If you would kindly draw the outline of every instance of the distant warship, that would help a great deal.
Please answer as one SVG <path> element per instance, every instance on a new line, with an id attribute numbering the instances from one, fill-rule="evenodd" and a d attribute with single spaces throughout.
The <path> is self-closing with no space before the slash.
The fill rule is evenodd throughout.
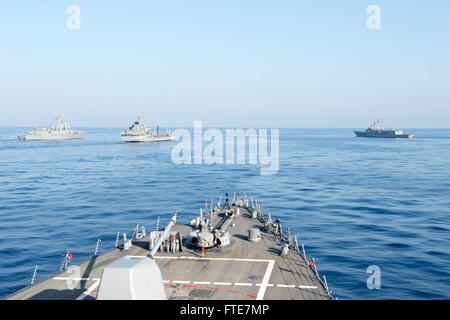
<path id="1" fill-rule="evenodd" d="M 65 122 L 59 117 L 57 116 L 55 125 L 48 129 L 46 128 L 37 128 L 37 127 L 28 133 L 23 134 L 18 136 L 18 140 L 62 140 L 77 139 L 81 139 L 82 135 L 82 131 L 75 131 Z"/>
<path id="2" fill-rule="evenodd" d="M 364 131 L 354 131 L 357 137 L 381 138 L 413 138 L 413 134 L 406 134 L 402 132 L 404 131 L 397 129 L 384 129 L 382 125 L 383 120 L 381 118 L 377 118 L 371 126 Z"/>
<path id="3" fill-rule="evenodd" d="M 149 128 L 144 124 L 140 122 L 140 116 L 126 131 L 121 133 L 121 139 L 125 142 L 153 142 L 166 141 L 170 141 L 175 139 L 175 134 L 168 130 L 167 128 L 165 132 L 160 132 L 158 125 L 154 126 L 153 130 Z"/>

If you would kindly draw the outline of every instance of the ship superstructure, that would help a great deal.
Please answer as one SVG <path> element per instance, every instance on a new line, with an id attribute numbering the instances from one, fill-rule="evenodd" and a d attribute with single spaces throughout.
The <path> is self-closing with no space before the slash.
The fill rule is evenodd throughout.
<path id="1" fill-rule="evenodd" d="M 127 142 L 149 142 L 170 141 L 175 139 L 175 134 L 168 129 L 164 131 L 160 131 L 159 125 L 155 125 L 152 129 L 148 128 L 145 124 L 140 121 L 140 116 L 126 131 L 121 133 L 121 137 L 122 141 Z"/>
<path id="2" fill-rule="evenodd" d="M 374 121 L 372 125 L 364 131 L 354 131 L 357 137 L 381 138 L 413 138 L 413 134 L 405 134 L 402 130 L 396 129 L 385 129 L 383 126 L 383 121 L 380 117 Z"/>
<path id="3" fill-rule="evenodd" d="M 82 131 L 76 131 L 71 128 L 68 123 L 64 122 L 61 117 L 55 117 L 55 125 L 50 128 L 36 128 L 27 133 L 18 136 L 18 140 L 59 140 L 82 139 Z"/>

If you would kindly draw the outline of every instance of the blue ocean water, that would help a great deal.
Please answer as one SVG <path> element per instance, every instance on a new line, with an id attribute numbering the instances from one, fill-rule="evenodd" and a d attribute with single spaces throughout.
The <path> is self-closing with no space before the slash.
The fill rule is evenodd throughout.
<path id="1" fill-rule="evenodd" d="M 137 223 L 154 229 L 158 215 L 165 222 L 176 209 L 185 223 L 209 200 L 227 192 L 244 192 L 257 198 L 303 242 L 308 255 L 315 257 L 320 273 L 326 275 L 330 289 L 339 299 L 449 299 L 450 292 L 450 129 L 409 129 L 417 136 L 413 139 L 375 139 L 355 138 L 351 129 L 280 129 L 280 171 L 274 176 L 260 176 L 260 167 L 247 165 L 176 165 L 171 162 L 170 153 L 175 142 L 151 144 L 125 144 L 120 141 L 120 128 L 84 128 L 84 139 L 77 141 L 51 142 L 27 142 L 17 140 L 16 136 L 29 128 L 0 128 L 0 298 L 29 284 L 35 264 L 39 265 L 37 280 L 58 271 L 66 250 L 72 251 L 74 264 L 93 255 L 97 239 L 101 238 L 100 251 L 112 249 L 117 231 L 131 233 Z M 372 264 L 381 268 L 381 290 L 368 290 L 366 282 L 369 275 L 366 270 Z"/>

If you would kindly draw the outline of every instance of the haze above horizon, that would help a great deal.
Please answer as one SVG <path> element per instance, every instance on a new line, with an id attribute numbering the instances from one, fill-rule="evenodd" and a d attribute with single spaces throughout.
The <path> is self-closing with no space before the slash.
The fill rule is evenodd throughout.
<path id="1" fill-rule="evenodd" d="M 147 125 L 159 124 L 171 127 L 192 127 L 194 120 L 202 120 L 205 127 L 334 128 L 365 128 L 379 115 L 385 119 L 385 127 L 412 128 L 448 128 L 450 115 L 450 35 L 450 2 L 439 0 L 432 3 L 378 0 L 362 1 L 317 1 L 313 2 L 261 0 L 231 1 L 178 0 L 141 2 L 135 0 L 118 2 L 81 0 L 36 2 L 4 0 L 0 4 L 0 112 L 0 126 L 49 126 L 54 115 L 61 115 L 73 127 L 126 127 L 139 115 Z M 381 8 L 381 30 L 369 30 L 365 23 L 370 15 L 365 11 L 372 4 Z M 71 4 L 80 7 L 81 29 L 69 30 L 66 24 L 70 15 L 66 11 Z"/>

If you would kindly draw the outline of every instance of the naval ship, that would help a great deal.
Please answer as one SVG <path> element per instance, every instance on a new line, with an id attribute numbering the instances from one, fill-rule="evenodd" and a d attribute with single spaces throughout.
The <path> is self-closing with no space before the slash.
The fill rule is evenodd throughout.
<path id="1" fill-rule="evenodd" d="M 140 117 L 135 121 L 126 131 L 121 133 L 121 137 L 122 141 L 127 142 L 149 142 L 170 141 L 175 139 L 175 134 L 168 129 L 164 132 L 160 132 L 158 125 L 155 125 L 153 129 L 148 128 L 146 125 L 140 122 Z"/>
<path id="2" fill-rule="evenodd" d="M 381 138 L 413 138 L 413 134 L 406 134 L 402 132 L 404 131 L 397 129 L 384 129 L 382 124 L 383 120 L 381 118 L 377 118 L 371 126 L 364 131 L 354 131 L 357 137 Z"/>
<path id="3" fill-rule="evenodd" d="M 264 215 L 261 203 L 252 197 L 232 195 L 227 193 L 223 204 L 222 197 L 216 203 L 211 199 L 189 223 L 178 225 L 176 212 L 164 228 L 159 228 L 159 216 L 155 230 L 147 233 L 144 226 L 137 225 L 130 238 L 118 231 L 113 249 L 97 256 L 100 240 L 98 240 L 94 255 L 80 264 L 71 266 L 72 252 L 66 252 L 59 272 L 47 278 L 36 282 L 38 274 L 36 265 L 30 285 L 6 297 L 11 300 L 216 300 L 333 300 L 325 275 L 321 278 L 314 258 L 307 257 L 304 245 L 277 219 L 273 219 L 269 210 Z"/>
<path id="4" fill-rule="evenodd" d="M 48 129 L 46 128 L 36 128 L 29 132 L 18 136 L 18 140 L 60 140 L 81 139 L 82 135 L 82 131 L 75 131 L 60 117 L 55 117 L 55 125 Z"/>

